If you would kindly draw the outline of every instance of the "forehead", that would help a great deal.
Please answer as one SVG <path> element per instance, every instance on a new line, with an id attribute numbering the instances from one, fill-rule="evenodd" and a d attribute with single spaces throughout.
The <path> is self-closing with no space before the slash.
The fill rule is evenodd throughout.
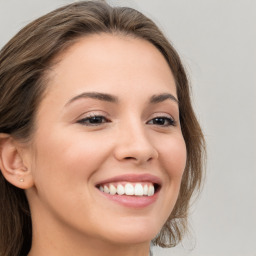
<path id="1" fill-rule="evenodd" d="M 129 36 L 104 34 L 97 34 L 84 37 L 80 39 L 63 53 L 56 58 L 56 63 L 50 72 L 49 86 L 47 92 L 55 91 L 57 94 L 67 89 L 69 94 L 76 94 L 80 93 L 84 90 L 93 91 L 99 91 L 108 93 L 110 91 L 118 93 L 120 91 L 129 93 L 140 89 L 149 93 L 162 93 L 163 90 L 167 90 L 176 95 L 176 88 L 174 79 L 170 68 L 166 60 L 157 48 L 149 42 L 145 40 Z"/>

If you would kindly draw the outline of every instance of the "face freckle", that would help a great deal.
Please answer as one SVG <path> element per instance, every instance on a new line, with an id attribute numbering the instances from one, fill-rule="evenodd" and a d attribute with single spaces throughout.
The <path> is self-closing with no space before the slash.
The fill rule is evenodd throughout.
<path id="1" fill-rule="evenodd" d="M 28 199 L 31 207 L 32 219 L 36 220 L 40 218 L 36 225 L 41 225 L 41 229 L 49 233 L 47 222 L 51 223 L 51 231 L 53 235 L 64 229 L 70 231 L 70 235 L 101 239 L 110 243 L 149 243 L 159 231 L 172 211 L 178 195 L 182 176 L 186 162 L 186 149 L 179 122 L 179 109 L 175 83 L 171 70 L 161 53 L 151 44 L 145 40 L 122 36 L 102 34 L 83 38 L 59 56 L 60 61 L 54 67 L 52 79 L 50 79 L 47 92 L 39 107 L 36 120 L 37 128 L 33 140 L 33 147 L 37 153 L 34 157 L 33 168 L 34 187 L 28 192 Z M 99 189 L 105 185 L 110 189 L 111 184 L 124 186 L 128 183 L 138 190 L 147 185 L 152 185 L 156 191 L 153 196 L 113 195 Z"/>

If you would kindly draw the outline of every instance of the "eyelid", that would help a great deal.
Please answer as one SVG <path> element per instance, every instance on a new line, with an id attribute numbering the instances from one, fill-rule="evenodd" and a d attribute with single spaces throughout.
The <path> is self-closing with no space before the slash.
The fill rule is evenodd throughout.
<path id="1" fill-rule="evenodd" d="M 150 119 L 153 119 L 158 117 L 162 117 L 169 118 L 175 121 L 175 117 L 174 119 L 173 115 L 170 114 L 165 112 L 155 112 L 157 113 L 153 113 L 150 117 Z"/>
<path id="2" fill-rule="evenodd" d="M 148 123 L 153 120 L 157 118 L 165 118 L 171 120 L 171 124 L 167 125 L 162 125 L 162 127 L 175 126 L 177 125 L 178 120 L 177 120 L 171 115 L 166 113 L 162 113 L 160 112 L 158 113 L 154 113 L 147 122 Z M 152 125 L 154 125 L 153 123 Z"/>
<path id="3" fill-rule="evenodd" d="M 82 114 L 77 118 L 76 119 L 75 123 L 77 123 L 84 124 L 85 126 L 85 121 L 90 119 L 91 118 L 97 117 L 101 117 L 105 119 L 105 122 L 100 123 L 97 125 L 104 124 L 110 122 L 111 122 L 111 121 L 108 114 L 105 112 L 101 110 L 92 110 L 94 111 L 89 111 Z M 88 126 L 90 126 L 89 124 Z"/>
<path id="4" fill-rule="evenodd" d="M 88 118 L 96 116 L 102 116 L 106 118 L 108 118 L 109 115 L 104 111 L 100 110 L 92 110 L 85 112 L 81 114 L 76 118 L 77 120 L 82 119 Z"/>

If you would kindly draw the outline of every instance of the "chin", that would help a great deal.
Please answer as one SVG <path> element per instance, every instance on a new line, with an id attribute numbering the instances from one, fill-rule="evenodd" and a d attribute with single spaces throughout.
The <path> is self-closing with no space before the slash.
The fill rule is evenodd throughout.
<path id="1" fill-rule="evenodd" d="M 117 227 L 117 226 L 107 233 L 107 238 L 108 240 L 112 240 L 112 242 L 119 244 L 135 244 L 150 243 L 152 239 L 156 238 L 155 237 L 159 232 L 161 228 L 161 227 L 152 226 L 152 224 L 148 223 L 144 225 L 142 224 L 144 223 L 131 225 L 131 221 L 132 222 L 131 220 L 126 227 Z"/>

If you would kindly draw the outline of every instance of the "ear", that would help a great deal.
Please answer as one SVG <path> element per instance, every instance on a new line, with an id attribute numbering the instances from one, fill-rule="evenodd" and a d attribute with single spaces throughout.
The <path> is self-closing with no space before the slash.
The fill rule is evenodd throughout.
<path id="1" fill-rule="evenodd" d="M 0 169 L 3 175 L 8 182 L 19 188 L 23 189 L 27 189 L 33 186 L 33 178 L 31 173 L 31 169 L 25 162 L 25 152 L 20 143 L 19 143 L 9 135 L 7 134 L 0 133 Z"/>

